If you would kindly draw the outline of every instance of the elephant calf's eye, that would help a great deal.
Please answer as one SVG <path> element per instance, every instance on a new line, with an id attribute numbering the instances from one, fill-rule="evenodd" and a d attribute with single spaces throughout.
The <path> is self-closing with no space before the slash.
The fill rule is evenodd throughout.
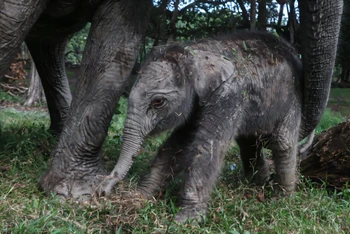
<path id="1" fill-rule="evenodd" d="M 160 108 L 164 106 L 166 99 L 162 97 L 156 97 L 151 101 L 151 105 L 152 107 L 158 109 L 156 108 Z"/>

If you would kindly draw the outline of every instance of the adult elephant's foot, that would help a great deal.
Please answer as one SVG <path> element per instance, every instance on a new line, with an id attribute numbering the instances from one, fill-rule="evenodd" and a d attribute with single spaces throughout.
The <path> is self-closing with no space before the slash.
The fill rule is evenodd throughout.
<path id="1" fill-rule="evenodd" d="M 200 222 L 204 222 L 204 221 L 206 217 L 207 210 L 207 206 L 185 206 L 184 208 L 177 213 L 174 219 L 174 221 L 179 223 L 194 222 L 192 221 Z"/>
<path id="2" fill-rule="evenodd" d="M 96 169 L 89 172 L 85 171 L 80 171 L 76 169 L 72 168 L 67 172 L 69 170 L 60 171 L 51 167 L 41 178 L 39 184 L 41 188 L 44 192 L 48 194 L 53 193 L 66 199 L 71 198 L 84 201 L 89 199 L 93 196 L 100 193 L 99 189 L 107 173 L 102 167 Z"/>

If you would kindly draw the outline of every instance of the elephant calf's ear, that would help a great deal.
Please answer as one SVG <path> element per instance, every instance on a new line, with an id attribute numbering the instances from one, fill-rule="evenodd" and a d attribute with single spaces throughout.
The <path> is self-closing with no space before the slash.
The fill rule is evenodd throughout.
<path id="1" fill-rule="evenodd" d="M 225 56 L 205 51 L 198 51 L 194 50 L 196 51 L 191 51 L 191 58 L 187 67 L 188 71 L 186 72 L 189 78 L 188 78 L 190 82 L 193 86 L 195 91 L 198 96 L 201 105 L 205 103 L 210 95 L 223 83 L 227 80 L 235 77 L 237 72 L 233 63 L 230 59 L 225 57 Z"/>

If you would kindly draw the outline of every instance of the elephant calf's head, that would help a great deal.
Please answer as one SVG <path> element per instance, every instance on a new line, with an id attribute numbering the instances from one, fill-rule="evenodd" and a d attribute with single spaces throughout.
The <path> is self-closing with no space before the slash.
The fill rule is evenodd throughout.
<path id="1" fill-rule="evenodd" d="M 166 59 L 160 59 L 156 61 L 150 61 L 144 68 L 133 87 L 129 97 L 129 103 L 128 120 L 125 126 L 125 132 L 127 135 L 128 127 L 132 128 L 138 126 L 143 136 L 159 133 L 165 130 L 173 128 L 182 124 L 188 117 L 192 109 L 193 93 L 190 85 L 186 85 L 186 79 L 177 62 Z"/>
<path id="2" fill-rule="evenodd" d="M 129 105 L 127 118 L 124 127 L 123 144 L 121 154 L 117 164 L 113 171 L 119 179 L 123 178 L 132 164 L 134 158 L 138 153 L 144 140 L 148 135 L 157 133 L 180 126 L 190 117 L 193 109 L 194 102 L 198 99 L 199 103 L 205 102 L 207 98 L 221 83 L 235 75 L 235 70 L 232 62 L 228 61 L 224 56 L 204 51 L 191 51 L 180 46 L 168 49 L 165 53 L 154 54 L 155 59 L 148 61 L 144 66 L 136 82 L 133 87 L 129 96 Z M 160 47 L 159 51 L 163 51 Z"/>
<path id="3" fill-rule="evenodd" d="M 192 107 L 192 91 L 190 86 L 185 84 L 185 79 L 179 67 L 175 61 L 172 62 L 166 59 L 160 59 L 156 61 L 151 61 L 145 66 L 138 79 L 134 85 L 129 96 L 129 104 L 127 118 L 124 126 L 123 143 L 120 158 L 112 173 L 117 179 L 123 179 L 133 162 L 133 158 L 137 156 L 144 140 L 149 135 L 159 133 L 165 130 L 173 128 L 182 124 L 190 114 Z"/>

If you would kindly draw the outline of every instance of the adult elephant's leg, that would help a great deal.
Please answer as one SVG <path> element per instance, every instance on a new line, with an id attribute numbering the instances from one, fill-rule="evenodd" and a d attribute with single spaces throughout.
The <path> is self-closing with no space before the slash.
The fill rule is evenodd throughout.
<path id="1" fill-rule="evenodd" d="M 107 174 L 100 163 L 99 153 L 107 132 L 116 105 L 124 85 L 136 59 L 141 38 L 145 32 L 147 26 L 148 16 L 153 2 L 149 0 L 140 1 L 132 0 L 114 1 L 110 0 L 100 5 L 94 16 L 83 57 L 80 73 L 80 79 L 72 101 L 70 114 L 65 124 L 57 146 L 53 153 L 53 158 L 48 171 L 41 177 L 40 186 L 47 192 L 54 192 L 67 197 L 77 197 L 81 195 L 94 193 L 96 188 L 101 182 L 101 175 Z"/>
<path id="2" fill-rule="evenodd" d="M 31 53 L 43 85 L 50 115 L 51 122 L 50 129 L 56 134 L 60 134 L 63 128 L 64 121 L 67 119 L 72 98 L 72 97 L 65 69 L 64 53 L 68 38 L 62 38 L 55 40 L 27 40 L 26 43 Z"/>
<path id="3" fill-rule="evenodd" d="M 262 184 L 269 175 L 269 169 L 265 159 L 261 153 L 262 145 L 260 141 L 254 137 L 241 137 L 235 140 L 239 146 L 240 150 L 240 154 L 243 166 L 246 179 L 251 180 L 258 184 Z"/>
<path id="4" fill-rule="evenodd" d="M 8 68 L 11 62 L 28 33 L 31 28 L 35 23 L 45 8 L 48 0 L 2 0 L 0 3 L 0 79 Z"/>
<path id="5" fill-rule="evenodd" d="M 160 148 L 154 161 L 151 166 L 150 172 L 142 178 L 137 190 L 139 191 L 144 198 L 149 198 L 153 196 L 153 193 L 163 187 L 168 179 L 174 176 L 183 170 L 186 166 L 190 164 L 192 159 L 189 157 L 185 157 L 184 150 L 191 140 L 191 124 L 187 124 L 186 126 L 176 129 L 166 141 Z"/>

